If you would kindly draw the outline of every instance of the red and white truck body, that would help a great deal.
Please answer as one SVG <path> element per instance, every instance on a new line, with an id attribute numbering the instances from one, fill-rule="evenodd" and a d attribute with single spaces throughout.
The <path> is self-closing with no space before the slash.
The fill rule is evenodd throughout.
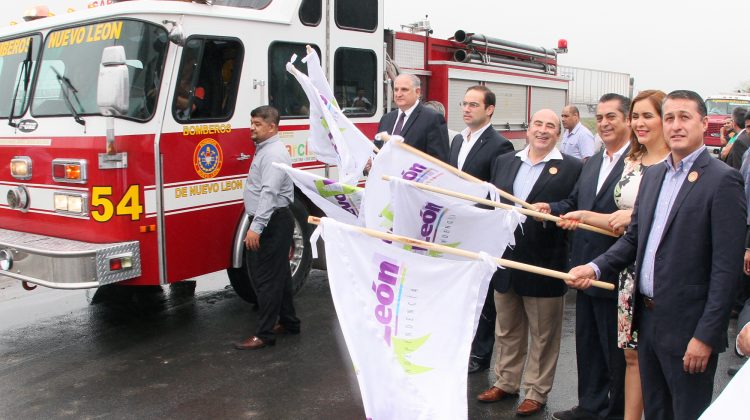
<path id="1" fill-rule="evenodd" d="M 556 75 L 556 51 L 527 49 L 522 45 L 503 46 L 473 41 L 442 40 L 415 33 L 386 31 L 383 26 L 383 0 L 280 1 L 217 0 L 210 4 L 146 0 L 126 1 L 21 23 L 0 29 L 0 276 L 56 288 L 87 288 L 117 282 L 134 285 L 165 285 L 227 268 L 236 290 L 248 279 L 243 267 L 243 238 L 248 225 L 241 196 L 254 150 L 249 131 L 251 109 L 269 102 L 281 111 L 280 135 L 297 167 L 335 178 L 336 170 L 317 161 L 307 150 L 308 123 L 306 97 L 283 65 L 294 52 L 301 56 L 307 43 L 317 49 L 339 103 L 363 132 L 373 138 L 380 118 L 389 109 L 392 69 L 422 77 L 423 99 L 445 103 L 450 129 L 463 129 L 459 103 L 468 85 L 486 84 L 499 98 L 492 126 L 520 145 L 531 113 L 542 107 L 560 110 L 567 100 L 567 80 Z M 297 224 L 290 258 L 298 288 L 310 268 L 307 215 L 320 213 L 297 193 L 294 208 Z M 370 106 L 353 100 L 363 90 Z M 119 80 L 101 76 L 111 70 L 122 76 Z M 126 83 L 119 95 L 115 85 Z"/>

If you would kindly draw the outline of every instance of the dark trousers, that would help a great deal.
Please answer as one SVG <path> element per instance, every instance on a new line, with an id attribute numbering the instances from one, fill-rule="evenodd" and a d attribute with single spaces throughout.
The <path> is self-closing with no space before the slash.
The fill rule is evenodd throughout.
<path id="1" fill-rule="evenodd" d="M 246 250 L 245 256 L 249 270 L 251 283 L 257 297 L 259 317 L 255 335 L 265 341 L 274 341 L 276 335 L 271 331 L 277 321 L 283 325 L 289 330 L 299 330 L 300 322 L 295 313 L 292 298 L 292 283 L 289 256 L 294 226 L 293 215 L 287 207 L 274 211 L 267 225 L 260 236 L 260 249 L 256 251 Z"/>
<path id="2" fill-rule="evenodd" d="M 682 358 L 684 353 L 676 354 L 673 349 L 666 349 L 656 332 L 660 321 L 653 315 L 653 311 L 637 306 L 640 327 L 638 339 L 638 354 L 644 403 L 645 417 L 650 420 L 665 420 L 670 419 L 690 420 L 697 419 L 711 403 L 715 373 L 717 368 L 718 355 L 714 353 L 710 356 L 706 371 L 698 374 L 685 373 Z M 662 325 L 661 330 L 664 335 L 665 329 L 661 320 Z"/>
<path id="3" fill-rule="evenodd" d="M 578 394 L 580 407 L 603 418 L 622 415 L 624 407 L 624 384 L 625 364 L 623 350 L 617 347 L 617 300 L 590 296 L 578 291 L 576 301 L 576 347 L 578 378 Z"/>
<path id="4" fill-rule="evenodd" d="M 490 364 L 495 342 L 495 332 L 496 310 L 494 300 L 494 288 L 490 285 L 482 310 L 475 336 L 472 343 L 471 354 L 471 358 L 475 359 L 479 364 L 488 366 Z"/>

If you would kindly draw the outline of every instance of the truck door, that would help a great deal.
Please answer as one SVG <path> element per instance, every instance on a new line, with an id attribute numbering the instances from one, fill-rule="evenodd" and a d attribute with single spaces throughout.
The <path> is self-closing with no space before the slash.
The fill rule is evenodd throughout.
<path id="1" fill-rule="evenodd" d="M 223 269 L 231 265 L 231 249 L 237 223 L 243 210 L 242 193 L 253 149 L 249 133 L 249 111 L 235 109 L 244 51 L 243 43 L 237 38 L 195 35 L 188 38 L 173 74 L 170 100 L 172 110 L 165 115 L 164 129 L 159 146 L 162 158 L 164 241 L 167 281 L 172 282 Z"/>

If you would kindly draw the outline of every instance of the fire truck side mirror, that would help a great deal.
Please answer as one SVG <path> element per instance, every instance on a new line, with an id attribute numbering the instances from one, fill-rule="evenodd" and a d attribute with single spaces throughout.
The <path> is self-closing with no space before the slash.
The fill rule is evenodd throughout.
<path id="1" fill-rule="evenodd" d="M 97 104 L 102 115 L 107 116 L 117 116 L 127 114 L 129 106 L 129 76 L 126 63 L 125 51 L 123 46 L 110 46 L 103 49 L 98 80 L 97 91 Z"/>

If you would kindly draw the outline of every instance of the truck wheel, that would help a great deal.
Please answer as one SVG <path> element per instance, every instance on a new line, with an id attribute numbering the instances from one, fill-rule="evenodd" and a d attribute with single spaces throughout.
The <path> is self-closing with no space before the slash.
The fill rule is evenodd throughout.
<path id="1" fill-rule="evenodd" d="M 289 255 L 290 265 L 292 273 L 292 282 L 293 294 L 296 294 L 302 287 L 310 272 L 312 261 L 312 254 L 311 245 L 309 241 L 313 228 L 307 221 L 309 213 L 305 207 L 302 200 L 296 198 L 290 207 L 294 217 L 294 231 Z"/>
<path id="2" fill-rule="evenodd" d="M 309 240 L 312 229 L 307 222 L 308 212 L 300 200 L 295 200 L 290 209 L 294 217 L 294 228 L 292 242 L 289 253 L 289 258 L 292 275 L 292 282 L 293 294 L 296 294 L 304 284 L 311 268 L 312 258 L 311 246 Z M 257 298 L 250 282 L 250 275 L 245 264 L 240 268 L 228 268 L 227 271 L 230 283 L 234 290 L 241 298 L 250 303 L 257 304 Z"/>
<path id="3" fill-rule="evenodd" d="M 251 285 L 249 271 L 244 263 L 243 266 L 239 268 L 235 268 L 231 267 L 226 270 L 229 278 L 230 283 L 236 294 L 246 301 L 252 304 L 257 304 L 257 297 Z"/>

